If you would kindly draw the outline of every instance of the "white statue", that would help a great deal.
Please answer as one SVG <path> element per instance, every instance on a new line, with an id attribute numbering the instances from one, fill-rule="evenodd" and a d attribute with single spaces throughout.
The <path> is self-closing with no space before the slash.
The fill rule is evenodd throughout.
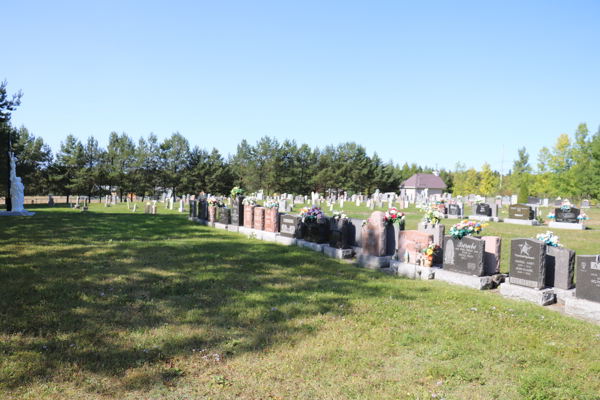
<path id="1" fill-rule="evenodd" d="M 11 188 L 12 211 L 19 212 L 25 211 L 23 205 L 24 207 L 24 186 L 21 181 L 21 179 L 16 176 L 16 157 L 14 157 L 14 153 L 10 153 L 11 161 L 11 176 L 10 174 Z"/>

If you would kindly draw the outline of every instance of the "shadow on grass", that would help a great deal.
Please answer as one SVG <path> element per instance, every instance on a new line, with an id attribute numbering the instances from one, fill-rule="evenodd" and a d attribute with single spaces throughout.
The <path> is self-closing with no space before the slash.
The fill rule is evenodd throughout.
<path id="1" fill-rule="evenodd" d="M 345 315 L 353 311 L 347 302 L 351 296 L 413 298 L 414 294 L 393 285 L 382 294 L 380 285 L 371 285 L 372 273 L 352 268 L 308 250 L 246 239 L 242 236 L 203 227 L 177 215 L 86 213 L 66 214 L 46 211 L 31 219 L 12 219 L 0 234 L 3 244 L 0 256 L 0 334 L 7 338 L 0 346 L 0 353 L 10 358 L 13 367 L 0 370 L 0 387 L 13 388 L 27 384 L 38 378 L 51 379 L 64 365 L 76 365 L 84 371 L 116 376 L 145 364 L 152 365 L 170 358 L 189 354 L 192 349 L 218 349 L 224 358 L 238 356 L 247 352 L 260 352 L 276 343 L 281 335 L 299 338 L 317 332 L 318 326 L 294 323 L 294 319 L 309 318 L 324 314 Z M 233 353 L 228 346 L 232 339 L 240 339 Z"/>

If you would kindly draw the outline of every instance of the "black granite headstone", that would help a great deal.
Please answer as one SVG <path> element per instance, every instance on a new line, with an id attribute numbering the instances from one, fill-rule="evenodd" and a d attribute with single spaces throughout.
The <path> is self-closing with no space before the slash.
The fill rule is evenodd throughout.
<path id="1" fill-rule="evenodd" d="M 243 202 L 244 196 L 238 196 L 232 200 L 231 215 L 231 224 L 235 226 L 243 226 L 244 218 L 244 207 Z"/>
<path id="2" fill-rule="evenodd" d="M 576 297 L 582 299 L 600 303 L 600 255 L 582 255 L 576 257 Z"/>
<path id="3" fill-rule="evenodd" d="M 287 214 L 280 214 L 280 235 L 284 237 L 294 238 L 298 239 L 302 237 L 302 228 L 301 217 L 297 215 Z"/>
<path id="4" fill-rule="evenodd" d="M 491 209 L 489 204 L 477 204 L 475 208 L 475 215 L 487 216 L 491 216 Z"/>
<path id="5" fill-rule="evenodd" d="M 349 219 L 348 234 L 348 246 L 360 247 L 362 246 L 361 242 L 362 224 L 363 220 L 359 219 L 351 218 Z"/>
<path id="6" fill-rule="evenodd" d="M 456 238 L 448 234 L 444 239 L 443 269 L 470 275 L 481 276 L 485 275 L 484 261 L 485 245 L 485 241 L 479 238 L 466 236 L 461 239 Z"/>
<path id="7" fill-rule="evenodd" d="M 206 200 L 207 199 L 200 199 L 198 209 L 199 207 L 199 218 L 203 220 L 208 220 L 208 204 Z"/>
<path id="8" fill-rule="evenodd" d="M 309 242 L 318 243 L 326 243 L 328 238 L 328 231 L 329 223 L 328 219 L 324 218 L 318 221 L 305 221 L 303 225 L 303 239 Z"/>
<path id="9" fill-rule="evenodd" d="M 580 215 L 580 210 L 576 208 L 572 207 L 571 207 L 569 211 L 563 211 L 562 209 L 558 208 L 555 209 L 555 217 L 556 222 L 577 223 L 580 221 L 576 218 Z"/>
<path id="10" fill-rule="evenodd" d="M 532 220 L 533 220 L 533 211 L 531 207 L 526 205 L 520 204 L 515 204 L 510 206 L 509 207 L 509 219 Z"/>
<path id="11" fill-rule="evenodd" d="M 518 239 L 512 239 L 511 246 L 510 283 L 533 288 L 544 288 L 546 271 L 545 267 L 546 255 L 546 249 L 547 245 L 543 242 L 535 239 L 523 238 Z"/>
<path id="12" fill-rule="evenodd" d="M 329 245 L 334 248 L 341 249 L 346 249 L 348 246 L 348 227 L 349 223 L 348 219 L 337 219 L 330 218 L 330 226 Z"/>

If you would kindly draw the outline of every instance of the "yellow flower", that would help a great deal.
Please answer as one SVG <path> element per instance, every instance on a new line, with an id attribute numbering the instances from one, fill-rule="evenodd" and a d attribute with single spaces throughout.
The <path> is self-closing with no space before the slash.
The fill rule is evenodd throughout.
<path id="1" fill-rule="evenodd" d="M 432 249 L 428 249 L 427 251 L 427 255 L 432 255 L 433 253 Z"/>

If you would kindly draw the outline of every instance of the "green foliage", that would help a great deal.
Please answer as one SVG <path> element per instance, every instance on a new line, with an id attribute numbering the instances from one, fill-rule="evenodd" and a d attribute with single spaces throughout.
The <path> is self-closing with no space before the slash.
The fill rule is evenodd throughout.
<path id="1" fill-rule="evenodd" d="M 524 184 L 520 187 L 519 192 L 518 199 L 518 203 L 523 204 L 527 204 L 528 202 L 529 192 L 526 184 Z"/>

